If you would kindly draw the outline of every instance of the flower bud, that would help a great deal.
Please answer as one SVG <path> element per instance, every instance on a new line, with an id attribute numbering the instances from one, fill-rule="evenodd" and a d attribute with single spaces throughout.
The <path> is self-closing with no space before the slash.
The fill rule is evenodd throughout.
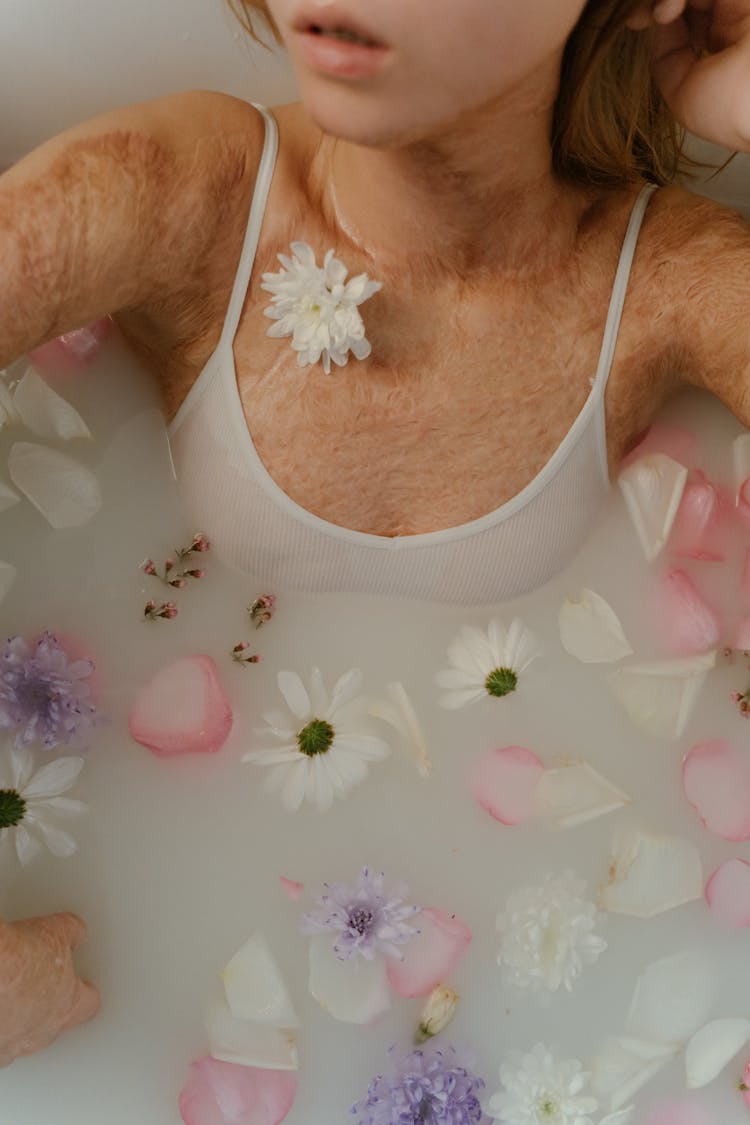
<path id="1" fill-rule="evenodd" d="M 422 1043 L 436 1035 L 445 1028 L 453 1017 L 459 998 L 457 993 L 448 986 L 438 985 L 433 990 L 429 997 L 421 1015 L 415 1038 L 416 1043 Z"/>

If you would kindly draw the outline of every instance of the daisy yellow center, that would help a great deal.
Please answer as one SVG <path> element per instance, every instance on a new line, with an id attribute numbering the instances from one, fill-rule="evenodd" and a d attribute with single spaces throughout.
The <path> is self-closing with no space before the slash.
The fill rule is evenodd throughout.
<path id="1" fill-rule="evenodd" d="M 16 790 L 10 789 L 0 789 L 0 829 L 17 826 L 24 818 L 26 811 L 26 802 Z"/>
<path id="2" fill-rule="evenodd" d="M 333 742 L 335 734 L 334 728 L 327 721 L 314 718 L 297 734 L 298 747 L 301 753 L 311 758 L 327 752 L 330 748 Z"/>
<path id="3" fill-rule="evenodd" d="M 485 688 L 489 695 L 496 697 L 502 697 L 516 690 L 518 679 L 517 673 L 512 668 L 496 668 L 487 675 L 485 682 Z"/>
<path id="4" fill-rule="evenodd" d="M 551 1095 L 545 1094 L 540 1100 L 538 1104 L 538 1112 L 544 1118 L 557 1120 L 559 1113 L 559 1104 L 557 1099 Z"/>

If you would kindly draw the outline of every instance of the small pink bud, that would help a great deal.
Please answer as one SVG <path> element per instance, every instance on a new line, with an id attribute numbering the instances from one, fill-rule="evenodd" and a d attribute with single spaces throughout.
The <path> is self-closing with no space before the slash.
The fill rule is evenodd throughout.
<path id="1" fill-rule="evenodd" d="M 176 588 L 184 588 L 187 584 L 186 579 L 180 576 L 173 579 L 169 581 L 169 585 Z"/>
<path id="2" fill-rule="evenodd" d="M 175 559 L 172 557 L 170 557 L 165 560 L 165 571 L 167 572 L 172 569 L 175 563 Z"/>
<path id="3" fill-rule="evenodd" d="M 156 568 L 155 564 L 153 560 L 149 558 L 146 558 L 141 565 L 141 568 L 145 574 L 152 575 L 156 573 Z"/>
<path id="4" fill-rule="evenodd" d="M 171 619 L 177 616 L 178 612 L 177 607 L 174 602 L 166 602 L 163 607 L 163 614 L 167 619 Z"/>
<path id="5" fill-rule="evenodd" d="M 198 552 L 207 552 L 210 548 L 210 542 L 206 536 L 202 533 L 197 533 L 193 538 L 191 545 L 191 550 Z"/>
<path id="6" fill-rule="evenodd" d="M 144 613 L 148 613 L 152 611 L 156 608 L 156 603 L 152 600 L 148 600 L 144 608 Z"/>
<path id="7" fill-rule="evenodd" d="M 190 569 L 183 572 L 187 575 L 196 579 L 201 579 L 205 577 L 206 572 L 202 569 Z"/>
<path id="8" fill-rule="evenodd" d="M 249 647 L 249 643 L 243 641 L 234 646 L 233 651 L 236 652 L 240 652 L 244 651 Z"/>

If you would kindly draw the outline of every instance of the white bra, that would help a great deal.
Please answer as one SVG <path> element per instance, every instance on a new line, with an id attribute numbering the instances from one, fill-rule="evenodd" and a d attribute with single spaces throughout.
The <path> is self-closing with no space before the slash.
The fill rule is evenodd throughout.
<path id="1" fill-rule="evenodd" d="M 544 467 L 521 492 L 493 512 L 458 526 L 423 534 L 387 537 L 346 529 L 317 516 L 297 504 L 269 477 L 250 435 L 238 392 L 233 346 L 253 266 L 278 147 L 277 125 L 269 112 L 258 105 L 265 122 L 265 138 L 242 253 L 220 341 L 169 428 L 174 463 L 193 526 L 208 535 L 218 556 L 251 576 L 262 591 L 355 592 L 472 605 L 499 603 L 541 585 L 565 564 L 584 540 L 609 489 L 605 427 L 604 394 L 613 358 L 630 271 L 643 216 L 654 185 L 644 186 L 635 203 L 624 239 L 613 287 L 598 365 L 589 394 L 570 430 Z"/>

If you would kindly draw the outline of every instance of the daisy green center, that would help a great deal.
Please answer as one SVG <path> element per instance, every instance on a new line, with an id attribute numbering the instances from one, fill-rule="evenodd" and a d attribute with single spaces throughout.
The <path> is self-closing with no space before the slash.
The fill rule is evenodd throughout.
<path id="1" fill-rule="evenodd" d="M 297 734 L 298 747 L 301 753 L 311 758 L 327 752 L 330 748 L 333 742 L 335 734 L 334 728 L 327 721 L 314 718 Z"/>
<path id="2" fill-rule="evenodd" d="M 512 668 L 496 668 L 487 675 L 485 682 L 485 688 L 489 695 L 496 697 L 502 697 L 516 690 L 518 682 L 518 675 Z"/>
<path id="3" fill-rule="evenodd" d="M 24 819 L 26 812 L 26 800 L 14 789 L 0 789 L 0 829 L 17 826 Z"/>
<path id="4" fill-rule="evenodd" d="M 557 1121 L 559 1116 L 559 1103 L 557 1099 L 549 1094 L 545 1094 L 540 1100 L 538 1104 L 538 1111 L 542 1118 Z"/>

